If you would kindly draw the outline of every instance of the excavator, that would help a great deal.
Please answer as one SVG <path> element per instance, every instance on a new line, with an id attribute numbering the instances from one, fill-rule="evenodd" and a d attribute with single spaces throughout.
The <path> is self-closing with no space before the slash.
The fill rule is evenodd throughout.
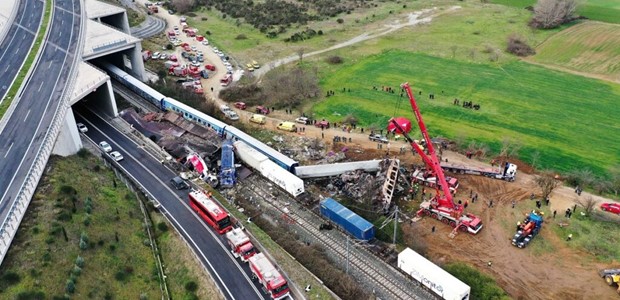
<path id="1" fill-rule="evenodd" d="M 410 144 L 413 148 L 423 160 L 427 168 L 437 178 L 437 183 L 434 187 L 436 194 L 430 200 L 422 202 L 419 211 L 417 212 L 418 216 L 429 216 L 451 226 L 454 229 L 450 236 L 456 235 L 457 231 L 468 232 L 471 234 L 476 234 L 482 229 L 483 225 L 481 219 L 473 214 L 465 213 L 463 205 L 455 203 L 448 183 L 442 169 L 426 127 L 412 91 L 408 83 L 405 83 L 400 86 L 406 91 L 419 128 L 421 132 L 427 148 L 426 151 L 408 135 L 394 119 L 390 120 Z"/>
<path id="2" fill-rule="evenodd" d="M 604 278 L 606 282 L 609 286 L 613 286 L 614 284 L 618 285 L 617 293 L 620 295 L 620 269 L 605 269 L 599 271 L 599 275 Z"/>

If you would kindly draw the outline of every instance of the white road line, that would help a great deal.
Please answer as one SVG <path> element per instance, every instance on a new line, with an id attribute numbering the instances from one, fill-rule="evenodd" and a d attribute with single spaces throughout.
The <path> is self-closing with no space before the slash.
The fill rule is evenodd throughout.
<path id="1" fill-rule="evenodd" d="M 11 143 L 11 144 L 4 157 L 5 159 L 7 157 L 14 143 Z"/>
<path id="2" fill-rule="evenodd" d="M 38 92 L 40 92 L 42 87 L 44 83 L 43 81 L 42 81 L 38 90 Z"/>
<path id="3" fill-rule="evenodd" d="M 32 111 L 30 109 L 29 109 L 24 119 L 24 121 L 25 123 L 27 119 L 29 115 L 29 113 Z"/>
<path id="4" fill-rule="evenodd" d="M 264 298 L 260 292 L 254 285 L 254 284 L 240 266 L 238 261 L 234 258 L 229 250 L 213 232 L 209 228 L 201 218 L 197 215 L 195 211 L 188 206 L 186 202 L 181 200 L 177 197 L 174 198 L 181 203 L 199 222 L 220 246 L 232 261 L 256 293 L 260 298 L 264 300 Z M 119 145 L 109 136 L 104 133 L 98 128 L 76 111 L 75 114 L 79 116 L 94 129 L 98 131 L 109 141 L 116 144 L 121 149 L 148 173 L 172 194 L 176 195 L 174 191 L 164 182 L 161 181 L 151 170 L 141 163 L 142 162 L 127 151 L 127 150 Z M 222 280 L 200 248 L 196 244 L 191 237 L 172 215 L 169 214 L 179 226 L 180 229 L 184 232 L 195 247 L 200 253 L 200 254 L 209 265 L 211 269 L 216 275 L 232 299 L 235 299 L 230 292 L 226 284 Z M 124 136 L 132 143 L 139 147 L 141 146 L 124 133 L 117 130 L 116 128 L 112 127 L 116 131 Z M 159 160 L 150 153 L 150 152 L 143 150 L 144 153 L 154 158 L 155 162 Z M 155 197 L 151 194 L 152 199 L 158 199 Z M 95 144 L 93 140 L 89 138 L 89 140 Z M 157 200 L 160 204 L 163 202 Z M 104 119 L 103 121 L 107 123 Z M 170 172 L 174 174 L 171 170 Z"/>
<path id="5" fill-rule="evenodd" d="M 18 47 L 15 53 L 16 54 L 18 54 L 20 50 Z"/>

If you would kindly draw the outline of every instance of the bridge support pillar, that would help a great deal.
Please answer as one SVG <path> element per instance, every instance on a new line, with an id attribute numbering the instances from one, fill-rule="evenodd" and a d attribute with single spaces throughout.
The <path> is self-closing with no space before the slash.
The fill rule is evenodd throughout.
<path id="1" fill-rule="evenodd" d="M 76 153 L 82 148 L 82 144 L 78 130 L 76 126 L 76 122 L 72 110 L 68 109 L 61 129 L 56 140 L 52 153 L 58 155 L 62 156 L 66 156 L 71 155 Z"/>

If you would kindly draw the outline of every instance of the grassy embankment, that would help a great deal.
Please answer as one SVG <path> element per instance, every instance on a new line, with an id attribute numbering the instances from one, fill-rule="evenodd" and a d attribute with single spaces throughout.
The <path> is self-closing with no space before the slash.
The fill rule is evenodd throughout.
<path id="1" fill-rule="evenodd" d="M 154 257 L 144 227 L 144 218 L 135 196 L 95 157 L 84 151 L 79 155 L 63 158 L 52 157 L 48 171 L 42 179 L 4 262 L 0 274 L 0 299 L 21 299 L 62 297 L 66 294 L 78 298 L 119 299 L 153 299 L 161 297 L 160 283 Z M 195 263 L 191 257 L 180 252 L 168 251 L 170 244 L 181 244 L 180 239 L 162 234 L 161 249 L 167 271 L 169 288 L 173 297 L 197 298 L 196 295 L 209 296 L 216 294 L 192 273 L 188 272 Z M 186 286 L 188 282 L 200 283 L 190 290 Z M 180 274 L 175 270 L 184 270 L 185 274 Z"/>
<path id="2" fill-rule="evenodd" d="M 613 0 L 585 0 L 580 6 L 577 11 L 577 14 L 581 15 L 593 20 L 601 21 L 611 23 L 620 23 L 620 2 Z M 533 6 L 538 1 L 534 0 L 491 0 L 491 2 L 520 8 L 524 8 L 528 6 Z"/>
<path id="3" fill-rule="evenodd" d="M 41 26 L 34 41 L 32 48 L 27 56 L 23 66 L 18 73 L 16 78 L 2 102 L 0 104 L 0 120 L 7 110 L 22 84 L 35 59 L 40 47 L 41 47 L 43 39 L 50 21 L 51 11 L 52 8 L 50 0 L 46 0 L 44 4 L 45 5 L 43 18 Z"/>
<path id="4" fill-rule="evenodd" d="M 537 54 L 531 58 L 537 62 L 565 67 L 578 71 L 596 74 L 600 74 L 615 80 L 620 81 L 620 41 L 620 25 L 595 22 L 585 22 L 566 29 L 552 36 L 543 43 L 537 49 Z M 620 18 L 620 11 L 617 17 Z"/>

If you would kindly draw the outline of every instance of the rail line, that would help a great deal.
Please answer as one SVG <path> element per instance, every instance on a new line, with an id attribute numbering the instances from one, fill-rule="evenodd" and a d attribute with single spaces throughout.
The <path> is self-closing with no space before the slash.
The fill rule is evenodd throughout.
<path id="1" fill-rule="evenodd" d="M 354 247 L 355 243 L 351 243 L 349 254 L 349 266 L 353 268 L 369 282 L 372 282 L 375 287 L 380 290 L 378 294 L 383 298 L 392 299 L 437 299 L 434 294 L 417 284 L 413 280 L 396 270 L 390 270 L 391 267 L 386 265 L 365 249 Z M 287 214 L 292 221 L 298 226 L 312 236 L 314 239 L 322 244 L 326 250 L 333 253 L 343 260 L 347 260 L 347 249 L 346 244 L 329 234 L 324 234 L 318 230 L 319 224 L 315 220 L 322 220 L 320 217 L 302 207 L 300 211 L 286 211 L 282 205 L 277 205 L 276 201 L 282 201 L 281 198 L 284 197 L 284 201 L 290 203 L 298 203 L 294 200 L 283 193 L 281 193 L 280 199 L 274 199 L 270 192 L 261 187 L 271 185 L 260 176 L 253 176 L 251 180 L 244 180 L 242 189 L 257 196 L 256 199 L 264 199 L 267 204 L 272 208 L 283 214 Z M 337 231 L 336 235 L 343 235 Z"/>

